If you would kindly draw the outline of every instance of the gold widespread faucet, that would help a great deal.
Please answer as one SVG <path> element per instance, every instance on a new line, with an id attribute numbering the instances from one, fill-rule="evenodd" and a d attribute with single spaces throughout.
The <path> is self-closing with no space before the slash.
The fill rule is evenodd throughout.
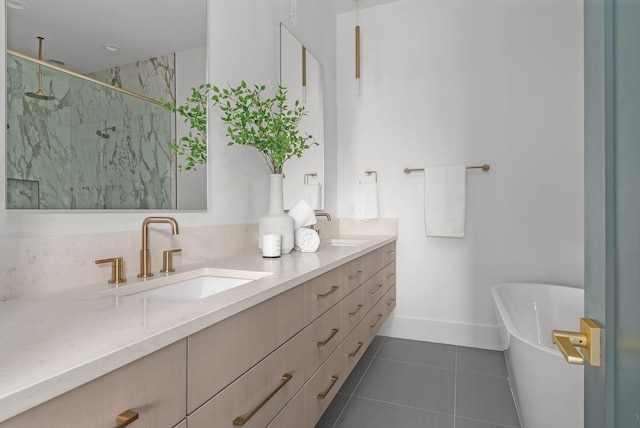
<path id="1" fill-rule="evenodd" d="M 137 277 L 144 278 L 153 276 L 153 274 L 150 270 L 150 252 L 148 244 L 148 239 L 149 225 L 153 223 L 166 223 L 170 225 L 172 230 L 173 235 L 179 234 L 178 222 L 173 217 L 148 217 L 143 221 L 142 228 L 142 248 L 140 252 L 140 272 Z"/>
<path id="2" fill-rule="evenodd" d="M 328 212 L 320 211 L 316 211 L 315 214 L 316 218 L 317 217 L 323 216 L 327 218 L 327 221 L 331 221 L 332 220 L 330 215 Z"/>

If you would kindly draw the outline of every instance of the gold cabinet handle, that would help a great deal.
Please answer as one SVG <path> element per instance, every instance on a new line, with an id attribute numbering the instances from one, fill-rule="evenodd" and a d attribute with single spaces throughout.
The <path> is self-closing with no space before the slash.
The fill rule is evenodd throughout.
<path id="1" fill-rule="evenodd" d="M 357 347 L 353 352 L 348 354 L 349 357 L 355 357 L 356 355 L 359 351 L 363 345 L 363 342 L 357 342 Z"/>
<path id="2" fill-rule="evenodd" d="M 348 276 L 349 279 L 353 279 L 363 274 L 363 271 L 362 270 L 358 270 L 355 274 L 351 275 Z"/>
<path id="3" fill-rule="evenodd" d="M 116 417 L 117 424 L 115 428 L 122 428 L 127 426 L 139 418 L 139 414 L 138 413 L 131 410 L 126 410 L 126 411 L 120 414 Z"/>
<path id="4" fill-rule="evenodd" d="M 395 254 L 395 250 L 391 250 L 387 251 L 388 256 L 389 255 L 391 255 Z"/>
<path id="5" fill-rule="evenodd" d="M 327 297 L 328 296 L 332 293 L 336 291 L 339 287 L 335 286 L 332 286 L 330 290 L 326 293 L 322 294 L 318 294 L 317 297 L 318 298 L 322 299 Z"/>
<path id="6" fill-rule="evenodd" d="M 349 314 L 347 315 L 352 316 L 356 314 L 363 306 L 364 305 L 359 304 L 355 310 L 355 311 L 347 313 Z"/>
<path id="7" fill-rule="evenodd" d="M 319 399 L 325 399 L 327 395 L 328 395 L 330 391 L 336 383 L 338 381 L 339 377 L 334 375 L 334 376 L 331 377 L 331 381 L 332 381 L 328 388 L 323 392 L 318 394 L 317 397 Z"/>
<path id="8" fill-rule="evenodd" d="M 290 373 L 286 373 L 281 376 L 281 384 L 274 390 L 246 416 L 240 416 L 236 417 L 233 421 L 233 426 L 244 426 L 264 405 L 285 386 L 287 382 L 291 380 L 293 376 Z"/>
<path id="9" fill-rule="evenodd" d="M 383 317 L 383 314 L 378 314 L 378 317 L 376 321 L 373 325 L 370 325 L 370 329 L 371 327 L 372 329 L 376 327 L 376 326 L 380 321 Z"/>
<path id="10" fill-rule="evenodd" d="M 376 290 L 372 292 L 369 292 L 369 295 L 373 296 L 377 294 L 383 287 L 383 284 L 378 284 Z"/>
<path id="11" fill-rule="evenodd" d="M 387 303 L 388 306 L 390 306 L 394 303 L 396 299 L 395 298 L 391 298 Z"/>
<path id="12" fill-rule="evenodd" d="M 387 279 L 391 279 L 395 277 L 396 273 L 395 275 L 395 271 L 394 273 L 391 273 L 387 275 Z"/>
<path id="13" fill-rule="evenodd" d="M 95 260 L 95 264 L 111 263 L 112 270 L 111 275 L 111 279 L 107 282 L 110 284 L 117 284 L 122 283 L 127 281 L 123 276 L 123 266 L 124 262 L 122 257 L 117 257 L 113 258 Z"/>
<path id="14" fill-rule="evenodd" d="M 162 273 L 166 273 L 175 272 L 175 269 L 173 267 L 173 254 L 180 253 L 182 252 L 182 249 L 172 249 L 174 250 L 169 250 L 163 251 L 163 267 L 160 272 Z"/>
<path id="15" fill-rule="evenodd" d="M 568 363 L 573 364 L 584 365 L 585 358 L 591 366 L 598 367 L 601 365 L 601 353 L 600 346 L 602 329 L 592 320 L 587 318 L 580 318 L 580 332 L 576 332 L 557 330 L 552 330 L 552 341 L 559 349 Z M 579 353 L 576 347 L 581 349 Z"/>
<path id="16" fill-rule="evenodd" d="M 317 342 L 317 346 L 322 347 L 326 345 L 338 332 L 339 330 L 335 328 L 333 328 L 332 330 L 331 328 L 331 333 L 329 337 L 324 341 L 321 341 Z"/>

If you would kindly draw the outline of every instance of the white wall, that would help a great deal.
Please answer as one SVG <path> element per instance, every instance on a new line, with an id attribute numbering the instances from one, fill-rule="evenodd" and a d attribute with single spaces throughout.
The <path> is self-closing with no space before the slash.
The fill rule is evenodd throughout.
<path id="1" fill-rule="evenodd" d="M 274 87 L 277 81 L 276 70 L 277 29 L 279 22 L 288 22 L 290 0 L 237 0 L 224 2 L 208 0 L 207 60 L 209 81 L 222 85 L 239 83 L 241 79 Z M 268 209 L 268 170 L 258 152 L 246 147 L 226 147 L 223 130 L 213 116 L 209 139 L 208 188 L 208 212 L 168 212 L 179 221 L 181 227 L 233 224 L 255 223 Z M 111 213 L 89 212 L 30 212 L 5 210 L 4 184 L 0 189 L 0 239 L 10 239 L 15 237 L 64 235 L 139 230 L 143 217 L 159 213 L 151 211 Z M 335 19 L 323 3 L 310 0 L 298 0 L 298 20 L 296 25 L 288 24 L 291 32 L 314 52 L 325 67 L 327 98 L 325 102 L 325 121 L 327 125 L 326 143 L 329 154 L 335 156 L 336 133 L 335 114 L 335 64 L 334 46 L 335 34 Z M 2 53 L 0 76 L 0 123 L 4 128 L 5 114 L 5 59 Z M 0 45 L 6 46 L 4 26 L 5 11 L 3 7 L 0 16 L 3 27 L 0 33 Z M 326 185 L 328 192 L 336 193 L 334 177 Z M 6 182 L 4 168 L 0 168 L 0 183 Z M 5 155 L 4 150 L 0 150 L 0 163 L 4 165 Z M 331 199 L 335 208 L 335 195 Z"/>
<path id="2" fill-rule="evenodd" d="M 357 182 L 364 179 L 364 169 L 378 170 L 381 217 L 398 217 L 398 306 L 383 332 L 395 336 L 493 348 L 498 345 L 490 286 L 511 281 L 538 281 L 583 286 L 583 95 L 582 2 L 578 0 L 450 0 L 405 0 L 360 10 L 359 16 L 362 38 L 362 65 L 361 96 L 354 96 L 354 13 L 339 14 L 337 27 L 338 119 L 338 216 L 347 217 L 357 213 Z M 465 239 L 425 237 L 423 218 L 423 173 L 403 174 L 404 167 L 458 164 L 491 164 L 491 172 L 469 171 L 467 175 L 467 226 Z"/>

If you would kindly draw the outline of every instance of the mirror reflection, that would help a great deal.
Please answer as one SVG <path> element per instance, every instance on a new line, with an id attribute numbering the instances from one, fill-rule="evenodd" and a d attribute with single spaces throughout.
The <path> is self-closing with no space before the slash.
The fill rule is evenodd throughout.
<path id="1" fill-rule="evenodd" d="M 189 88 L 205 81 L 206 0 L 191 0 L 181 3 L 152 0 L 118 0 L 102 5 L 89 2 L 54 0 L 27 0 L 15 3 L 8 1 L 7 107 L 6 182 L 7 209 L 206 209 L 206 171 L 176 173 L 176 159 L 169 146 L 182 131 L 173 114 L 166 111 L 158 100 L 177 101 Z M 67 22 L 71 15 L 79 27 L 65 27 L 59 22 Z M 147 28 L 135 18 L 141 16 L 155 28 Z M 159 30 L 169 35 L 153 39 Z M 202 184 L 193 183 L 194 177 L 199 177 Z M 190 183 L 181 191 L 181 181 Z M 180 26 L 184 24 L 188 28 L 181 33 Z"/>
<path id="2" fill-rule="evenodd" d="M 285 26 L 280 24 L 280 85 L 287 87 L 289 99 L 300 100 L 305 106 L 307 114 L 300 123 L 300 129 L 313 136 L 315 141 L 320 145 L 310 147 L 301 158 L 291 158 L 285 164 L 283 170 L 285 177 L 283 181 L 283 200 L 285 209 L 291 209 L 300 199 L 304 199 L 316 210 L 323 209 L 324 151 L 324 108 L 322 71 L 322 65 L 289 31 Z"/>

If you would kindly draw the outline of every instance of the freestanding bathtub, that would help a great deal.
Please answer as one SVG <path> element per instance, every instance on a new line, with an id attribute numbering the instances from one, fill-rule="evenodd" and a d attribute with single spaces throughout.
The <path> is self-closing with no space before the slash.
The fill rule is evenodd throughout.
<path id="1" fill-rule="evenodd" d="M 575 331 L 579 330 L 579 320 L 583 315 L 584 293 L 582 289 L 555 285 L 527 283 L 514 283 L 495 286 L 492 291 L 499 317 L 501 341 L 505 354 L 509 376 L 522 428 L 584 428 L 583 405 L 583 366 L 568 364 L 551 340 L 551 330 L 556 329 Z"/>

